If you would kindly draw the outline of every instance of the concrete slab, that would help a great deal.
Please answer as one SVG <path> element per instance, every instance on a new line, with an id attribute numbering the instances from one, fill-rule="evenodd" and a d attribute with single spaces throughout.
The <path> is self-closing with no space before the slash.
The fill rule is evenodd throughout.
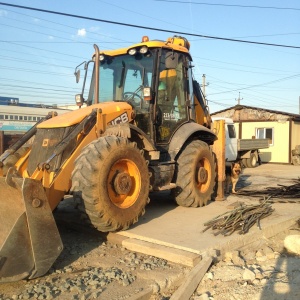
<path id="1" fill-rule="evenodd" d="M 151 195 L 151 203 L 147 206 L 145 215 L 141 218 L 137 224 L 126 231 L 112 234 L 118 235 L 129 238 L 124 240 L 126 244 L 130 243 L 130 239 L 138 240 L 148 242 L 150 247 L 144 251 L 151 255 L 155 256 L 157 252 L 151 243 L 167 247 L 172 253 L 172 249 L 177 249 L 197 254 L 201 256 L 205 256 L 214 249 L 222 252 L 230 250 L 238 249 L 257 240 L 262 237 L 270 237 L 289 228 L 300 218 L 300 198 L 298 203 L 276 203 L 271 205 L 275 210 L 271 215 L 260 221 L 261 229 L 254 225 L 247 234 L 241 235 L 235 232 L 231 235 L 226 237 L 222 235 L 215 236 L 211 230 L 203 231 L 205 228 L 204 223 L 230 210 L 228 207 L 236 201 L 241 201 L 249 205 L 258 204 L 257 198 L 235 195 L 229 195 L 225 201 L 217 201 L 209 203 L 206 207 L 198 208 L 186 208 L 177 206 L 173 201 L 168 194 L 164 192 Z M 277 184 L 288 185 L 293 184 L 292 179 L 297 179 L 300 175 L 300 166 L 265 164 L 252 169 L 245 169 L 236 188 L 257 190 L 270 186 L 277 186 Z M 139 252 L 144 252 L 139 247 Z"/>

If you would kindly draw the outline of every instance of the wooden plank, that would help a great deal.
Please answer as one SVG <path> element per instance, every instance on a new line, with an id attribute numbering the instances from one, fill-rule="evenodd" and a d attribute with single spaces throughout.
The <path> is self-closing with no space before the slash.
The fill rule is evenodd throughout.
<path id="1" fill-rule="evenodd" d="M 191 267 L 193 267 L 201 260 L 201 256 L 198 254 L 179 249 L 173 248 L 144 241 L 136 239 L 130 238 L 122 241 L 122 246 L 127 249 L 133 251 L 153 256 L 167 260 L 171 262 Z"/>
<path id="2" fill-rule="evenodd" d="M 206 273 L 210 266 L 212 262 L 212 258 L 211 257 L 207 257 L 204 259 L 194 267 L 188 275 L 184 282 L 175 292 L 171 297 L 170 300 L 183 300 L 190 299 L 190 298 L 196 289 L 203 277 Z"/>

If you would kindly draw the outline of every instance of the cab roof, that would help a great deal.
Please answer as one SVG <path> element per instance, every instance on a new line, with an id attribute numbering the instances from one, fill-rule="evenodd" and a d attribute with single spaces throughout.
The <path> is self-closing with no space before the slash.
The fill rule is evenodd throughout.
<path id="1" fill-rule="evenodd" d="M 166 41 L 158 40 L 150 40 L 143 42 L 137 43 L 125 48 L 120 48 L 112 50 L 105 50 L 101 51 L 100 49 L 100 54 L 103 54 L 111 56 L 115 56 L 127 53 L 130 49 L 135 48 L 139 48 L 143 46 L 146 46 L 151 49 L 152 48 L 163 48 L 178 51 L 183 53 L 187 53 L 190 57 L 191 58 L 189 51 L 189 42 L 184 38 L 174 36 L 176 37 L 170 38 L 169 37 Z"/>

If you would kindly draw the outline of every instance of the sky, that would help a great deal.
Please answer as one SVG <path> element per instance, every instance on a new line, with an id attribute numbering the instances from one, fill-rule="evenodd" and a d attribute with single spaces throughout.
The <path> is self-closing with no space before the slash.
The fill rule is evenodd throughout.
<path id="1" fill-rule="evenodd" d="M 7 0 L 0 3 L 0 97 L 15 97 L 24 103 L 71 105 L 75 103 L 75 94 L 80 93 L 82 82 L 76 84 L 74 73 L 75 67 L 85 60 L 90 60 L 94 51 L 93 45 L 97 44 L 100 50 L 122 48 L 141 42 L 141 38 L 146 35 L 151 39 L 165 40 L 175 35 L 181 35 L 188 39 L 191 45 L 190 52 L 192 56 L 195 78 L 202 84 L 205 75 L 205 92 L 211 113 L 239 104 L 298 114 L 300 113 L 300 0 L 294 0 L 173 0 L 145 0 L 141 1 L 131 0 L 50 0 Z M 88 20 L 3 5 L 5 3 L 98 19 L 103 21 Z M 113 24 L 111 22 L 123 23 L 123 25 Z"/>

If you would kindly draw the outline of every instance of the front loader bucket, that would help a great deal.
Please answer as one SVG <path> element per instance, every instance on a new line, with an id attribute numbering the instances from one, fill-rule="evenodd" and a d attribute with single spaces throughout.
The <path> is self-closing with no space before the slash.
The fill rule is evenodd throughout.
<path id="1" fill-rule="evenodd" d="M 41 182 L 28 178 L 19 178 L 13 177 L 8 174 L 6 178 L 0 178 L 0 282 L 8 282 L 17 281 L 23 279 L 32 279 L 43 275 L 48 271 L 63 249 L 62 243 L 54 218 Z"/>

